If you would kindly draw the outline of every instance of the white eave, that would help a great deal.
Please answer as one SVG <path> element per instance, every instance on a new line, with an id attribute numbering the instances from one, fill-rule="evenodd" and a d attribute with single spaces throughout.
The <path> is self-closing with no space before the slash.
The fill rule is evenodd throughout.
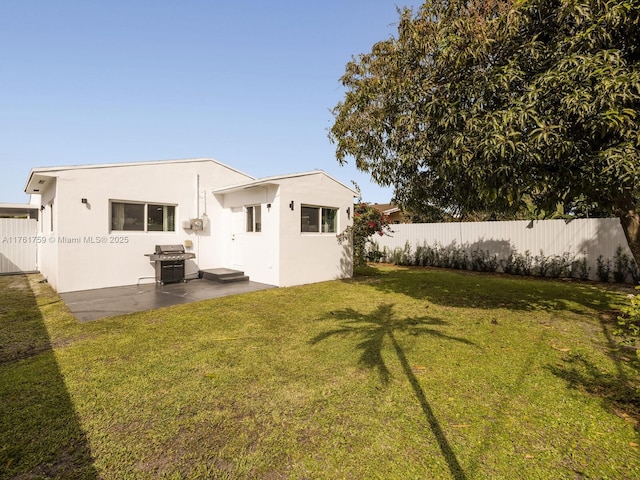
<path id="1" fill-rule="evenodd" d="M 253 179 L 254 177 L 214 159 L 210 158 L 195 158 L 193 159 L 159 160 L 155 161 L 128 162 L 101 164 L 92 164 L 65 166 L 41 167 L 31 169 L 24 191 L 30 194 L 39 194 L 47 186 L 48 182 L 57 177 L 59 172 L 74 170 L 113 168 L 129 167 L 134 166 L 144 166 L 161 165 L 181 163 L 208 162 L 212 162 Z"/>
<path id="2" fill-rule="evenodd" d="M 322 170 L 315 170 L 308 172 L 304 172 L 282 175 L 266 177 L 245 182 L 218 189 L 212 191 L 213 194 L 225 194 L 253 188 L 271 185 L 279 185 L 284 180 L 314 175 L 322 175 L 337 183 L 354 194 L 354 196 L 358 196 L 358 193 L 354 190 L 348 187 L 341 182 L 332 177 Z"/>
<path id="3" fill-rule="evenodd" d="M 41 194 L 56 177 L 56 175 L 45 174 L 44 169 L 32 169 L 24 189 L 24 192 L 28 194 Z M 40 170 L 37 173 L 36 170 Z"/>

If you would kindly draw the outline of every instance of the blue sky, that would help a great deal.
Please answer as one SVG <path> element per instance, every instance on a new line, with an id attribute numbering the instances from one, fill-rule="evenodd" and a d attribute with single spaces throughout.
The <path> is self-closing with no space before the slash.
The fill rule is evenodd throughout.
<path id="1" fill-rule="evenodd" d="M 341 100 L 344 92 L 339 80 L 350 57 L 369 52 L 375 42 L 397 34 L 397 6 L 417 7 L 421 2 L 382 0 L 269 1 L 165 0 L 75 0 L 1 0 L 0 9 L 0 203 L 23 203 L 29 200 L 23 189 L 31 167 L 210 157 L 257 177 L 321 169 L 350 186 L 353 179 L 360 185 L 364 201 L 384 203 L 390 200 L 392 190 L 379 188 L 351 164 L 340 168 L 326 133 L 332 123 L 331 108 Z"/>

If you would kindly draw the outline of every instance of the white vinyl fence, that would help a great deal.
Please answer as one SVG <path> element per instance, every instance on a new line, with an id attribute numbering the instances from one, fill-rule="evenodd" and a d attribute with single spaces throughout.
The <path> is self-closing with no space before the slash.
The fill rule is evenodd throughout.
<path id="1" fill-rule="evenodd" d="M 635 265 L 618 218 L 595 219 L 512 221 L 443 223 L 423 224 L 402 224 L 392 225 L 393 233 L 389 236 L 372 236 L 372 250 L 385 253 L 382 260 L 391 261 L 393 252 L 406 251 L 408 246 L 410 256 L 415 258 L 407 263 L 416 263 L 415 254 L 418 249 L 426 246 L 441 252 L 445 251 L 465 254 L 469 262 L 467 268 L 471 268 L 471 258 L 481 252 L 488 254 L 498 262 L 497 272 L 508 270 L 514 258 L 530 258 L 534 267 L 541 261 L 571 262 L 574 266 L 573 271 L 561 276 L 580 276 L 575 267 L 579 262 L 582 267 L 583 276 L 595 280 L 599 279 L 598 263 L 601 271 L 609 263 L 612 279 L 617 260 L 624 256 L 629 260 L 632 269 Z M 632 280 L 628 271 L 626 281 Z"/>
<path id="2" fill-rule="evenodd" d="M 27 272 L 33 272 L 37 270 L 37 219 L 9 218 L 0 218 L 0 274 Z"/>

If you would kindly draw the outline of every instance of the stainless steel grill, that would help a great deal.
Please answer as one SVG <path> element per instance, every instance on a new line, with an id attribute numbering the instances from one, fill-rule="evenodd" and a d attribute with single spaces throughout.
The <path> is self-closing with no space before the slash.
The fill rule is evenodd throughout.
<path id="1" fill-rule="evenodd" d="M 155 261 L 156 282 L 162 285 L 166 283 L 185 282 L 185 260 L 195 258 L 195 253 L 186 253 L 183 245 L 155 245 L 155 253 L 151 254 L 145 254 L 151 261 Z"/>
<path id="2" fill-rule="evenodd" d="M 147 254 L 151 261 L 183 260 L 195 258 L 195 253 L 186 253 L 183 245 L 177 244 L 179 245 L 155 245 L 155 254 Z"/>

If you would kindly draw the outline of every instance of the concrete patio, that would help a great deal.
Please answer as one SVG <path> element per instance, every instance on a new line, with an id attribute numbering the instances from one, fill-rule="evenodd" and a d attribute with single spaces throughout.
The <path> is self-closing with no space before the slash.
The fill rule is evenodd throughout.
<path id="1" fill-rule="evenodd" d="M 220 297 L 245 293 L 273 288 L 278 288 L 272 285 L 248 281 L 226 283 L 222 283 L 204 279 L 189 280 L 185 283 L 172 283 L 163 285 L 151 284 L 132 285 L 99 289 L 70 292 L 60 294 L 62 299 L 79 321 L 84 322 L 112 316 L 144 311 Z"/>

